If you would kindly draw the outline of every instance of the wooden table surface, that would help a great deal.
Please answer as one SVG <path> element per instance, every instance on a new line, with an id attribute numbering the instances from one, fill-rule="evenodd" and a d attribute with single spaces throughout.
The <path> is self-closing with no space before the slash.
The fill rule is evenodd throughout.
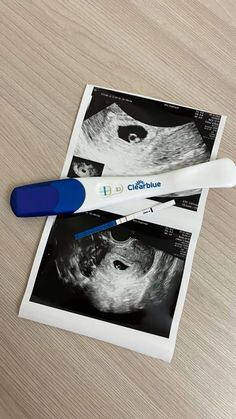
<path id="1" fill-rule="evenodd" d="M 151 96 L 229 116 L 218 155 L 236 159 L 235 79 L 235 36 L 236 0 L 97 0 L 0 0 L 1 39 L 0 138 L 1 153 L 0 248 L 1 303 L 0 310 L 0 419 L 43 418 L 187 418 L 235 418 L 235 367 L 236 363 L 235 350 L 236 207 L 236 190 L 214 190 L 209 193 L 203 224 L 195 255 L 187 297 L 178 335 L 176 350 L 172 363 L 168 364 L 106 343 L 18 318 L 17 314 L 45 220 L 41 219 L 16 219 L 9 209 L 9 193 L 16 184 L 42 179 L 58 177 L 62 168 L 73 124 L 85 84 L 89 83 Z"/>

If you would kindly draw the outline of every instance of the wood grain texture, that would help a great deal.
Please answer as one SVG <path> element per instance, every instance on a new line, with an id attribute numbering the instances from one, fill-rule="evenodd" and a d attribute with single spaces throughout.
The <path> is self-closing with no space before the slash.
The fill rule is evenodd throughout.
<path id="1" fill-rule="evenodd" d="M 233 418 L 236 414 L 235 368 L 236 364 L 235 348 L 236 208 L 236 189 L 213 191 L 209 193 L 203 225 L 196 252 L 185 306 L 179 331 L 174 359 L 170 365 L 109 344 L 17 318 L 17 313 L 44 223 L 42 219 L 16 219 L 11 213 L 8 202 L 10 190 L 17 184 L 60 176 L 72 127 L 85 84 L 90 83 L 152 96 L 227 115 L 228 119 L 218 156 L 236 159 L 235 134 L 236 130 L 235 107 L 236 92 L 235 49 L 236 4 L 234 0 L 110 0 L 49 0 L 0 0 L 1 41 L 0 120 L 1 181 L 0 220 L 0 294 L 0 418 L 43 418 L 168 418 L 183 419 L 208 418 Z"/>

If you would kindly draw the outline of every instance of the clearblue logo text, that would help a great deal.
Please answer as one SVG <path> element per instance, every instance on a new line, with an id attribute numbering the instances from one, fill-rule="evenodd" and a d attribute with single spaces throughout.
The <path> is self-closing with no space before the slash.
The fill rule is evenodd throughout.
<path id="1" fill-rule="evenodd" d="M 139 180 L 135 182 L 137 183 L 129 184 L 128 185 L 128 190 L 135 190 L 142 189 L 157 188 L 161 187 L 161 182 L 145 182 L 141 180 Z"/>

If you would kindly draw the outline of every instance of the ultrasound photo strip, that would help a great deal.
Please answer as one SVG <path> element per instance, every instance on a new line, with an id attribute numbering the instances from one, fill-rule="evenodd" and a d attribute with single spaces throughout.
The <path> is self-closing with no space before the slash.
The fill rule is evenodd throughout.
<path id="1" fill-rule="evenodd" d="M 49 217 L 42 235 L 19 312 L 19 316 L 112 343 L 170 362 L 174 352 L 177 333 L 189 281 L 194 253 L 201 226 L 207 194 L 205 191 L 194 191 L 195 195 L 175 197 L 177 205 L 155 214 L 150 213 L 139 219 L 76 241 L 73 234 L 154 205 L 153 201 L 145 199 L 112 206 L 103 211 L 96 211 L 65 217 Z M 199 163 L 216 157 L 226 118 L 215 114 L 124 92 L 88 85 L 85 90 L 73 131 L 61 176 L 91 176 L 151 174 Z M 169 199 L 165 196 L 160 201 Z"/>

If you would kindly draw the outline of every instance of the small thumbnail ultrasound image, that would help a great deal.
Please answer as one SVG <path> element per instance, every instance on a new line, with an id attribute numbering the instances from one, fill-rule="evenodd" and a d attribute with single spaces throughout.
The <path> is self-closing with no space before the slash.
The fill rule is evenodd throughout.
<path id="1" fill-rule="evenodd" d="M 74 239 L 74 234 L 117 218 L 119 215 L 97 210 L 92 212 L 57 218 L 51 230 L 38 273 L 30 300 L 38 303 L 135 329 L 165 337 L 169 336 L 172 321 L 184 270 L 185 260 L 191 237 L 190 233 L 180 230 L 136 220 L 127 223 L 111 229 L 78 240 Z"/>
<path id="2" fill-rule="evenodd" d="M 69 177 L 88 177 L 101 176 L 103 171 L 104 165 L 100 163 L 74 156 L 72 160 L 71 166 L 70 166 L 68 174 Z"/>
<path id="3" fill-rule="evenodd" d="M 196 110 L 123 93 L 98 88 L 94 88 L 91 101 L 83 122 L 76 147 L 76 154 L 104 163 L 103 175 L 139 175 L 153 175 L 209 161 L 220 121 L 221 116 Z M 200 197 L 201 189 L 197 189 L 190 191 L 185 191 L 155 199 L 164 202 L 172 197 L 176 198 L 176 205 L 188 209 L 196 211 Z"/>

